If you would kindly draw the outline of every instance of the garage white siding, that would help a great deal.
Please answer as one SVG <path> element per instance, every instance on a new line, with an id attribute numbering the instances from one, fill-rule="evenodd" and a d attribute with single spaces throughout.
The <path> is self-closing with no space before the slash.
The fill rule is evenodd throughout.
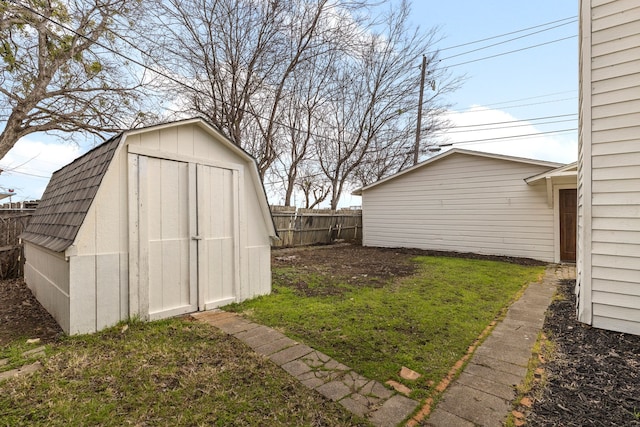
<path id="1" fill-rule="evenodd" d="M 583 0 L 581 5 L 581 131 L 579 175 L 581 179 L 580 193 L 582 220 L 579 232 L 580 252 L 578 265 L 580 320 L 598 327 L 640 335 L 640 2 L 632 0 L 605 1 Z"/>
<path id="2" fill-rule="evenodd" d="M 547 189 L 544 182 L 533 185 L 526 184 L 524 179 L 550 170 L 554 165 L 528 163 L 466 152 L 446 153 L 439 159 L 415 168 L 411 171 L 362 190 L 363 202 L 363 242 L 364 246 L 403 247 L 532 258 L 547 261 L 554 261 L 554 209 L 547 202 Z"/>

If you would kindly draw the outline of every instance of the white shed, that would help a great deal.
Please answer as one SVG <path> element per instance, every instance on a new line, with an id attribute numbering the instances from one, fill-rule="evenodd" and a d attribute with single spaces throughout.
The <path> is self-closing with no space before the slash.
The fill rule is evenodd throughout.
<path id="1" fill-rule="evenodd" d="M 68 334 L 90 333 L 132 317 L 155 319 L 209 309 L 271 292 L 270 239 L 276 235 L 270 212 L 254 159 L 200 118 L 140 129 L 129 130 L 107 141 L 54 173 L 38 207 L 22 237 L 25 247 L 25 281 L 36 297 Z"/>
<path id="2" fill-rule="evenodd" d="M 456 148 L 433 157 L 415 166 L 356 191 L 362 196 L 363 218 L 363 246 L 402 247 L 530 258 L 550 262 L 575 261 L 576 197 L 576 166 L 466 150 Z"/>
<path id="3" fill-rule="evenodd" d="M 636 0 L 581 0 L 580 5 L 580 131 L 578 165 L 579 195 L 577 284 L 578 320 L 596 327 L 640 335 L 640 2 Z"/>

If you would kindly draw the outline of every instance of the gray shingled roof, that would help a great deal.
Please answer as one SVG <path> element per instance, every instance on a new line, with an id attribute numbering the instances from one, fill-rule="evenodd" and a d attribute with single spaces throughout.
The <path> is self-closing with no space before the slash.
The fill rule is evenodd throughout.
<path id="1" fill-rule="evenodd" d="M 33 215 L 26 229 L 20 237 L 24 240 L 44 247 L 55 252 L 62 252 L 72 245 L 90 207 L 122 136 L 119 134 L 60 169 L 54 172 L 37 208 Z"/>

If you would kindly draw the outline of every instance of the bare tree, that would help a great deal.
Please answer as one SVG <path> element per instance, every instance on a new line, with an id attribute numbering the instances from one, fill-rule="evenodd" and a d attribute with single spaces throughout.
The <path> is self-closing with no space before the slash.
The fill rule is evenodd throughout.
<path id="1" fill-rule="evenodd" d="M 163 83 L 173 88 L 175 113 L 204 115 L 234 142 L 257 158 L 261 178 L 290 205 L 295 191 L 303 191 L 306 206 L 315 205 L 330 197 L 331 206 L 335 208 L 344 189 L 356 182 L 367 182 L 394 172 L 405 166 L 412 147 L 419 82 L 419 57 L 432 50 L 437 31 L 423 32 L 408 25 L 409 4 L 404 1 L 384 15 L 378 13 L 391 1 L 343 0 L 301 0 L 279 1 L 249 0 L 158 0 L 155 35 L 150 29 L 141 35 L 154 62 L 178 78 Z M 424 117 L 425 129 L 441 127 L 439 99 L 444 90 L 425 102 L 425 111 L 434 111 L 434 117 Z M 429 54 L 430 78 L 435 79 L 435 54 Z M 453 87 L 440 81 L 438 87 Z"/>
<path id="2" fill-rule="evenodd" d="M 361 42 L 353 46 L 344 60 L 336 64 L 333 81 L 335 99 L 340 101 L 334 103 L 324 127 L 325 138 L 319 139 L 317 147 L 318 161 L 326 177 L 331 183 L 331 208 L 335 209 L 346 186 L 358 178 L 366 182 L 371 180 L 371 176 L 379 178 L 405 166 L 413 143 L 408 130 L 414 122 L 419 81 L 418 59 L 433 46 L 437 32 L 433 30 L 425 33 L 409 27 L 408 20 L 410 9 L 408 3 L 403 2 L 395 9 L 390 9 L 383 22 L 370 27 L 360 36 Z M 430 68 L 434 68 L 436 53 L 431 53 L 429 59 Z M 429 100 L 434 103 L 437 97 L 433 97 Z"/>
<path id="3" fill-rule="evenodd" d="M 138 119 L 141 81 L 142 76 L 131 71 L 126 60 L 113 53 L 122 50 L 118 33 L 123 30 L 116 18 L 123 18 L 127 23 L 137 15 L 139 3 L 125 0 L 49 1 L 22 0 L 2 2 L 0 9 L 0 57 L 4 63 L 0 76 L 0 121 L 4 126 L 0 138 L 0 158 L 4 156 L 20 138 L 35 132 L 59 131 L 66 132 L 82 131 L 99 135 L 134 126 Z"/>
<path id="4" fill-rule="evenodd" d="M 305 203 L 304 207 L 307 209 L 313 209 L 321 203 L 325 201 L 331 192 L 331 185 L 325 180 L 318 179 L 319 173 L 306 173 L 302 172 L 298 180 L 298 186 L 301 190 L 305 198 Z"/>
<path id="5" fill-rule="evenodd" d="M 291 98 L 296 97 L 298 69 L 322 55 L 332 46 L 324 42 L 331 27 L 326 22 L 328 0 L 265 1 L 257 0 L 168 0 L 159 2 L 160 15 L 156 18 L 164 23 L 156 39 L 163 39 L 169 49 L 162 49 L 163 57 L 157 57 L 158 62 L 168 68 L 177 64 L 192 89 L 181 85 L 175 87 L 176 97 L 182 99 L 180 106 L 182 111 L 205 116 L 227 134 L 233 142 L 250 152 L 257 158 L 262 178 L 284 149 L 281 143 L 283 136 L 291 136 L 286 131 Z"/>

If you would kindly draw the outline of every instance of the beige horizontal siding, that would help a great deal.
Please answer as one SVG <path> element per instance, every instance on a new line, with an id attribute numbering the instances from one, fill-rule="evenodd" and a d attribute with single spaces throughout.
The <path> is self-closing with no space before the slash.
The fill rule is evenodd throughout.
<path id="1" fill-rule="evenodd" d="M 591 16 L 595 19 L 597 19 L 613 15 L 619 14 L 621 10 L 625 10 L 634 8 L 638 6 L 637 0 L 592 0 L 592 11 Z"/>
<path id="2" fill-rule="evenodd" d="M 640 134 L 640 126 L 631 126 L 626 128 L 622 128 L 603 131 L 593 133 L 593 137 L 592 142 L 595 144 L 592 151 L 593 155 L 613 154 L 629 152 L 629 150 L 636 151 L 637 141 Z M 631 140 L 631 144 L 627 143 Z"/>
<path id="3" fill-rule="evenodd" d="M 593 326 L 598 328 L 617 331 L 632 334 L 640 335 L 640 323 L 636 321 L 633 321 L 621 319 L 615 319 L 602 316 L 594 316 L 593 321 Z"/>
<path id="4" fill-rule="evenodd" d="M 605 80 L 597 81 L 593 82 L 592 86 L 593 88 L 593 95 L 597 95 L 602 94 L 608 92 L 614 92 L 620 90 L 624 90 L 629 88 L 633 88 L 637 86 L 639 82 L 637 80 L 636 75 L 632 74 L 622 75 L 613 77 Z"/>
<path id="5" fill-rule="evenodd" d="M 592 255 L 595 259 L 595 255 L 601 254 L 602 255 L 611 255 L 618 256 L 633 257 L 637 258 L 640 257 L 640 253 L 636 244 L 610 243 L 612 242 L 600 242 L 594 241 L 592 245 Z M 638 273 L 640 276 L 640 271 Z"/>
<path id="6" fill-rule="evenodd" d="M 435 250 L 469 252 L 533 258 L 552 261 L 554 256 L 553 211 L 546 203 L 546 189 L 544 185 L 530 186 L 523 182 L 525 178 L 547 171 L 548 167 L 527 164 L 463 154 L 454 154 L 364 191 L 363 196 L 363 243 L 368 246 L 397 247 L 410 247 Z"/>
<path id="7" fill-rule="evenodd" d="M 640 146 L 638 122 L 640 118 L 640 76 L 638 72 L 640 64 L 640 9 L 627 1 L 615 1 L 593 9 L 592 81 L 592 171 L 592 227 L 590 234 L 592 245 L 591 258 L 593 326 L 631 333 L 640 333 Z M 585 83 L 584 88 L 591 90 L 591 85 Z"/>
<path id="8" fill-rule="evenodd" d="M 615 179 L 611 180 L 595 181 L 593 184 L 593 191 L 598 193 L 607 192 L 616 192 L 620 193 L 635 192 L 640 189 L 640 178 L 633 178 L 631 179 Z"/>
<path id="9" fill-rule="evenodd" d="M 636 334 L 640 334 L 640 311 L 634 308 L 623 307 L 613 304 L 604 304 L 594 303 L 594 317 L 596 316 L 613 320 L 622 320 L 635 323 L 635 325 L 629 325 L 635 328 Z"/>
<path id="10" fill-rule="evenodd" d="M 635 167 L 640 164 L 640 151 L 633 152 L 628 150 L 626 153 L 613 154 L 597 156 L 593 156 L 593 161 L 592 163 L 594 168 L 603 168 L 627 166 Z"/>
<path id="11" fill-rule="evenodd" d="M 637 280 L 637 272 L 634 268 L 630 269 L 607 267 L 600 267 L 594 263 L 593 272 L 593 276 L 594 282 L 601 280 L 609 282 L 618 282 L 630 284 Z M 635 297 L 630 299 L 621 305 L 631 307 L 636 307 L 640 305 L 635 303 L 639 302 Z M 598 289 L 602 289 L 602 293 L 604 296 L 608 292 L 615 293 L 610 290 L 596 285 L 594 290 Z M 637 290 L 629 293 L 628 296 L 633 296 L 639 292 Z"/>
<path id="12" fill-rule="evenodd" d="M 593 264 L 598 266 L 633 270 L 637 267 L 637 259 L 632 256 L 610 255 L 605 255 L 595 254 L 593 257 Z M 610 287 L 610 284 L 605 281 L 601 280 L 604 284 L 603 288 L 599 290 L 610 290 L 613 292 L 619 292 Z M 640 294 L 640 289 L 637 285 L 629 284 L 629 288 L 625 289 L 629 292 L 631 287 L 636 288 L 631 294 Z"/>
<path id="13" fill-rule="evenodd" d="M 622 218 L 601 217 L 599 218 L 593 218 L 593 228 L 599 230 L 621 230 L 640 231 L 640 217 Z"/>
<path id="14" fill-rule="evenodd" d="M 595 8 L 592 15 L 594 19 L 592 29 L 595 32 L 599 32 L 610 29 L 614 31 L 621 27 L 621 22 L 630 23 L 640 20 L 640 9 L 637 2 L 626 0 L 628 1 L 619 1 L 618 4 L 609 4 L 607 8 Z"/>
<path id="15" fill-rule="evenodd" d="M 593 173 L 592 178 L 595 181 L 600 180 L 623 179 L 635 179 L 640 178 L 640 169 L 636 166 L 623 166 L 619 167 L 614 167 L 606 168 L 602 167 L 598 168 L 593 168 L 592 173 Z"/>

